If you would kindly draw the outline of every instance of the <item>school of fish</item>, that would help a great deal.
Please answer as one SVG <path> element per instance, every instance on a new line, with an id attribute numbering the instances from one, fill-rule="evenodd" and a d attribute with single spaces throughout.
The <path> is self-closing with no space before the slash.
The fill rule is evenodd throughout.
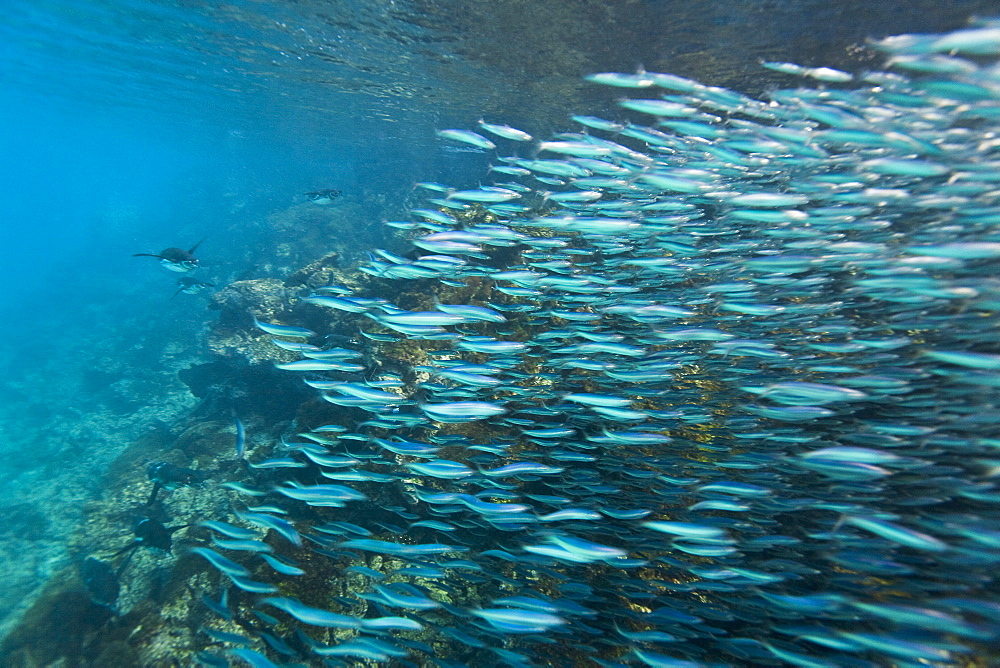
<path id="1" fill-rule="evenodd" d="M 252 477 L 231 481 L 237 522 L 205 521 L 215 544 L 194 549 L 225 584 L 223 598 L 203 597 L 217 623 L 203 629 L 215 645 L 198 656 L 204 665 L 348 665 L 363 661 L 446 666 L 954 666 L 996 662 L 1000 623 L 997 589 L 1000 533 L 1000 23 L 987 21 L 952 34 L 895 36 L 873 44 L 888 57 L 886 70 L 861 74 L 777 62 L 763 65 L 804 82 L 761 100 L 673 75 L 647 72 L 593 74 L 589 81 L 616 89 L 626 122 L 574 115 L 575 129 L 539 142 L 520 129 L 481 121 L 476 130 L 442 129 L 440 139 L 496 153 L 492 184 L 463 189 L 427 182 L 428 203 L 392 226 L 412 235 L 412 254 L 377 250 L 361 271 L 436 295 L 477 295 L 412 311 L 335 285 L 319 289 L 305 301 L 357 326 L 375 347 L 409 346 L 412 366 L 404 373 L 370 368 L 360 350 L 312 346 L 315 332 L 286 323 L 256 323 L 302 360 L 285 364 L 348 418 L 342 424 L 308 425 L 277 447 L 283 456 L 252 462 Z M 256 618 L 239 633 L 225 630 L 234 591 Z"/>

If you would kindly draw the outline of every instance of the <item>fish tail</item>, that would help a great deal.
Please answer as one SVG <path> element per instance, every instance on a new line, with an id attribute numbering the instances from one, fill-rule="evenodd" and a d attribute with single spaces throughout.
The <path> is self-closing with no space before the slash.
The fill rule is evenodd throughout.
<path id="1" fill-rule="evenodd" d="M 831 537 L 835 535 L 846 520 L 848 515 L 844 514 L 841 514 L 832 529 L 830 533 Z"/>

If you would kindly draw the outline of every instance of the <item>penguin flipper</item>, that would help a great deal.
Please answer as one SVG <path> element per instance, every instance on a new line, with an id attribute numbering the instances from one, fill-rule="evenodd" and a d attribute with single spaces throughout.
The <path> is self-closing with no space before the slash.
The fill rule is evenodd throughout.
<path id="1" fill-rule="evenodd" d="M 190 524 L 177 525 L 168 527 L 164 527 L 167 532 L 171 535 L 176 532 L 189 527 L 194 526 L 194 524 Z"/>
<path id="2" fill-rule="evenodd" d="M 154 482 L 154 485 L 152 489 L 149 497 L 146 503 L 141 507 L 144 508 L 151 506 L 155 500 L 162 485 L 160 482 Z"/>
<path id="3" fill-rule="evenodd" d="M 125 553 L 136 549 L 142 544 L 140 540 L 137 539 L 132 542 L 126 545 L 126 546 L 110 555 L 107 559 L 113 559 Z"/>
<path id="4" fill-rule="evenodd" d="M 203 242 L 207 239 L 207 235 L 206 237 L 204 237 L 192 247 L 189 249 L 188 253 L 192 255 L 193 255 L 202 242 Z"/>
<path id="5" fill-rule="evenodd" d="M 126 555 L 122 562 L 115 571 L 115 575 L 116 579 L 120 578 L 125 569 L 136 552 L 136 548 L 141 545 L 141 541 L 137 541 L 132 545 L 127 547 L 131 550 Z"/>

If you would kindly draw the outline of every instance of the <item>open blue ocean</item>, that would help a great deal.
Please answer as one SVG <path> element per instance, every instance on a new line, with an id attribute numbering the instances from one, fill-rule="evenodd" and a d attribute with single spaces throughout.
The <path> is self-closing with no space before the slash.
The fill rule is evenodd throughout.
<path id="1" fill-rule="evenodd" d="M 0 4 L 0 561 L 0 665 L 7 667 L 254 666 L 858 667 L 997 666 L 1000 655 L 1000 18 L 995 0 L 911 1 L 417 0 L 183 2 L 179 0 L 6 0 Z"/>

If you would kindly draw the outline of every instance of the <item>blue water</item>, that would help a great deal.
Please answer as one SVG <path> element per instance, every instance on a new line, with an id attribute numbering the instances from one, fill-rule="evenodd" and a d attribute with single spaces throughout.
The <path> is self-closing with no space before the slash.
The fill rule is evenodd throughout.
<path id="1" fill-rule="evenodd" d="M 633 71 L 640 66 L 758 93 L 774 87 L 774 75 L 756 68 L 761 59 L 862 68 L 874 58 L 860 48 L 866 39 L 899 33 L 947 31 L 992 8 L 989 2 L 843 4 L 782 2 L 682 3 L 660 2 L 498 4 L 450 2 L 238 2 L 212 7 L 169 1 L 7 0 L 0 8 L 0 309 L 0 506 L 11 521 L 1 534 L 0 563 L 12 580 L 0 601 L 0 635 L 7 633 L 49 579 L 78 556 L 80 530 L 106 490 L 102 474 L 141 435 L 180 420 L 198 405 L 176 372 L 213 359 L 204 344 L 206 329 L 219 317 L 208 293 L 175 295 L 179 275 L 135 254 L 200 244 L 198 277 L 221 288 L 244 278 L 283 278 L 331 250 L 308 227 L 321 225 L 348 265 L 387 241 L 382 222 L 407 216 L 419 180 L 474 187 L 483 182 L 491 156 L 441 144 L 435 129 L 472 126 L 479 117 L 527 128 L 538 136 L 567 127 L 569 113 L 613 111 L 614 97 L 583 85 L 581 76 L 598 71 Z M 343 193 L 328 209 L 312 208 L 304 193 L 329 187 Z"/>

